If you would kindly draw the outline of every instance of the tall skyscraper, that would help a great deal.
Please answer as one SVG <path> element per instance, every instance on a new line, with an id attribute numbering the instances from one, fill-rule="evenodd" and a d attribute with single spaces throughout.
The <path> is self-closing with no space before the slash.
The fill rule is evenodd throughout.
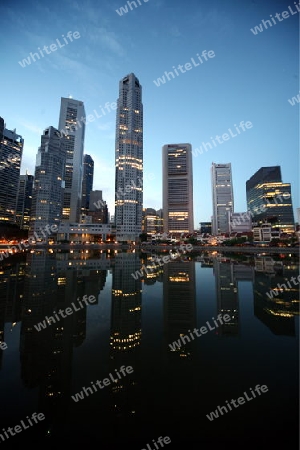
<path id="1" fill-rule="evenodd" d="M 164 145 L 162 150 L 163 190 L 163 218 L 164 232 L 173 234 L 192 233 L 194 229 L 193 204 L 193 180 L 192 161 L 191 144 L 176 144 Z"/>
<path id="2" fill-rule="evenodd" d="M 22 136 L 16 134 L 16 130 L 11 131 L 3 127 L 3 121 L 0 124 L 0 134 L 2 134 L 2 139 L 0 142 L 0 221 L 4 221 L 10 223 L 15 223 L 16 203 L 18 188 L 22 155 L 24 143 Z"/>
<path id="3" fill-rule="evenodd" d="M 41 145 L 38 150 L 36 161 L 32 205 L 32 213 L 30 223 L 30 229 L 29 233 L 31 236 L 35 232 L 39 235 L 39 231 L 44 229 L 47 225 L 59 225 L 62 215 L 63 185 L 66 154 L 64 144 L 64 140 L 58 130 L 51 126 L 46 129 L 41 137 Z"/>
<path id="4" fill-rule="evenodd" d="M 231 163 L 221 164 L 212 163 L 211 171 L 212 191 L 213 210 L 212 223 L 212 234 L 216 235 L 229 232 L 229 227 L 228 212 L 234 212 L 234 206 L 233 191 L 232 178 Z"/>
<path id="5" fill-rule="evenodd" d="M 4 120 L 1 116 L 0 119 L 0 144 L 3 138 L 3 134 L 5 126 L 4 124 Z"/>
<path id="6" fill-rule="evenodd" d="M 28 175 L 27 173 L 23 175 L 20 175 L 19 180 L 18 194 L 17 198 L 16 215 L 16 221 L 18 225 L 19 225 L 21 229 L 29 229 L 30 220 L 32 203 L 33 183 L 34 179 L 33 175 Z"/>
<path id="7" fill-rule="evenodd" d="M 91 156 L 86 154 L 85 156 L 84 154 L 83 170 L 82 191 L 81 213 L 83 214 L 87 214 L 89 207 L 90 197 L 90 193 L 93 189 L 94 164 L 94 162 Z"/>
<path id="8" fill-rule="evenodd" d="M 266 221 L 270 223 L 272 227 L 278 227 L 282 232 L 286 232 L 290 233 L 294 231 L 294 216 L 292 204 L 291 188 L 291 184 L 282 182 L 281 170 L 280 166 L 261 167 L 246 183 L 247 208 L 251 213 L 253 222 L 260 224 Z"/>
<path id="9" fill-rule="evenodd" d="M 117 240 L 122 241 L 136 241 L 141 233 L 142 229 L 143 187 L 143 118 L 142 87 L 135 75 L 132 73 L 123 78 L 119 83 L 119 96 L 117 104 L 116 131 L 115 162 L 116 167 L 115 188 L 115 219 Z"/>
<path id="10" fill-rule="evenodd" d="M 63 204 L 63 213 L 62 220 L 75 223 L 79 221 L 82 193 L 83 165 L 83 158 L 86 116 L 83 102 L 69 98 L 61 98 L 61 104 L 59 122 L 59 129 L 61 132 L 65 146 L 66 154 L 65 179 L 65 186 Z"/>

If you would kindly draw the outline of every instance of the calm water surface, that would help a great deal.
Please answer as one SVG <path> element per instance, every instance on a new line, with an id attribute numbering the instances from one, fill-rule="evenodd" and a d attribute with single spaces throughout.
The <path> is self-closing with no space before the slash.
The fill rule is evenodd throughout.
<path id="1" fill-rule="evenodd" d="M 8 349 L 0 351 L 1 403 L 1 430 L 16 426 L 35 412 L 42 412 L 46 419 L 15 435 L 0 441 L 4 449 L 28 443 L 31 448 L 53 447 L 54 445 L 108 449 L 156 450 L 153 440 L 168 436 L 172 442 L 163 446 L 169 450 L 180 448 L 194 449 L 213 448 L 216 443 L 236 450 L 251 445 L 255 448 L 270 448 L 279 444 L 289 449 L 298 449 L 299 393 L 299 286 L 286 282 L 299 275 L 298 257 L 286 255 L 261 256 L 204 254 L 193 259 L 177 260 L 148 271 L 148 276 L 131 276 L 146 262 L 146 254 L 109 252 L 80 250 L 61 252 L 43 250 L 10 257 L 0 265 L 0 331 Z M 49 324 L 39 331 L 33 326 L 78 302 L 84 295 L 96 297 L 95 302 Z M 210 420 L 206 416 L 233 399 L 245 396 L 245 391 L 251 400 Z M 196 329 L 209 325 L 213 329 L 172 351 L 169 345 Z M 95 385 L 123 366 L 132 366 L 132 372 L 100 389 Z M 231 320 L 220 327 L 214 324 L 213 318 L 226 313 L 230 314 Z M 284 282 L 288 287 L 271 300 L 266 293 Z M 254 398 L 249 391 L 257 385 L 267 385 L 268 391 Z M 87 390 L 77 402 L 72 399 L 85 388 L 92 386 L 96 388 Z"/>

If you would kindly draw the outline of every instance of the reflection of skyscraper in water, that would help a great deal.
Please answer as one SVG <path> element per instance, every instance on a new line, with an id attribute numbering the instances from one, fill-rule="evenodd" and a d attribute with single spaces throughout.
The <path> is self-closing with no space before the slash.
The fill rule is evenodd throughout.
<path id="1" fill-rule="evenodd" d="M 268 256 L 258 256 L 254 258 L 255 268 L 255 272 L 263 272 L 263 273 L 275 276 L 276 273 L 282 272 L 283 268 L 283 263 L 280 261 L 275 261 L 272 257 Z"/>
<path id="2" fill-rule="evenodd" d="M 163 268 L 159 263 L 155 261 L 156 256 L 159 256 L 151 252 L 152 253 L 146 253 L 142 254 L 142 260 L 141 258 L 142 266 L 144 266 L 145 267 L 143 277 L 143 281 L 144 285 L 152 285 L 156 283 L 156 281 L 163 282 Z"/>
<path id="3" fill-rule="evenodd" d="M 166 415 L 171 422 L 178 418 L 177 413 L 179 413 L 179 417 L 184 416 L 191 407 L 191 398 L 193 398 L 199 374 L 195 370 L 195 365 L 197 365 L 197 357 L 196 348 L 201 343 L 197 337 L 190 339 L 190 333 L 197 327 L 196 310 L 195 269 L 195 261 L 185 261 L 175 260 L 163 266 L 163 326 L 164 330 L 163 343 L 163 363 L 161 373 L 161 381 L 158 385 L 162 393 L 162 398 L 158 407 L 151 404 L 154 417 L 157 409 L 166 410 Z M 170 344 L 176 341 L 180 342 L 181 339 L 182 344 L 178 350 L 171 351 Z M 174 396 L 176 396 L 176 400 L 174 405 Z M 192 337 L 196 335 L 192 333 Z M 173 405 L 171 409 L 169 405 Z"/>
<path id="4" fill-rule="evenodd" d="M 51 317 L 61 309 L 65 309 L 73 301 L 73 295 L 68 298 L 69 292 L 66 288 L 68 284 L 64 276 L 60 276 L 57 272 L 55 256 L 47 254 L 47 252 L 42 251 L 28 254 L 27 264 L 28 270 L 25 285 L 25 293 L 22 324 L 21 329 L 21 355 L 22 377 L 24 384 L 32 388 L 39 386 L 39 401 L 38 410 L 44 413 L 47 419 L 47 427 L 53 434 L 66 422 L 70 399 L 70 391 L 73 343 L 77 337 L 73 331 L 76 320 L 75 313 L 70 316 L 55 322 L 49 320 L 48 325 L 39 331 L 33 326 L 44 321 L 46 316 Z"/>
<path id="5" fill-rule="evenodd" d="M 104 288 L 106 282 L 107 274 L 107 270 L 91 269 L 90 268 L 79 271 L 78 277 L 82 280 L 84 287 L 84 295 L 88 296 L 92 295 L 96 297 L 96 300 L 91 306 L 98 304 L 98 297 L 100 293 Z"/>
<path id="6" fill-rule="evenodd" d="M 226 314 L 230 315 L 231 320 L 219 326 L 218 331 L 219 335 L 226 336 L 233 336 L 239 334 L 239 309 L 238 300 L 237 287 L 234 283 L 233 276 L 233 265 L 229 263 L 222 263 L 216 259 L 214 261 L 214 273 L 216 286 L 217 304 L 217 314 L 225 315 Z"/>
<path id="7" fill-rule="evenodd" d="M 77 299 L 82 299 L 84 295 L 84 284 L 82 279 L 76 270 L 68 270 L 64 272 L 59 272 L 58 279 L 57 306 L 56 310 L 62 309 L 63 310 L 71 306 L 72 302 L 76 305 L 79 310 L 75 312 L 68 318 L 64 319 L 63 326 L 63 330 L 64 340 L 66 340 L 71 349 L 73 344 L 77 347 L 81 345 L 85 340 L 86 336 L 87 308 L 79 308 Z"/>
<path id="8" fill-rule="evenodd" d="M 88 268 L 67 269 L 64 265 L 58 264 L 61 268 L 58 275 L 58 309 L 64 309 L 71 305 L 72 301 L 76 305 L 79 310 L 72 314 L 72 319 L 68 323 L 68 331 L 64 323 L 64 329 L 73 336 L 73 344 L 77 347 L 83 343 L 86 337 L 87 319 L 87 308 L 83 302 L 84 307 L 80 309 L 77 299 L 82 299 L 86 294 L 87 298 L 93 295 L 97 300 L 88 306 L 91 308 L 98 304 L 98 295 L 105 285 L 106 277 L 106 270 L 95 270 Z M 81 261 L 79 257 L 77 261 Z M 67 258 L 70 256 L 68 253 Z"/>
<path id="9" fill-rule="evenodd" d="M 4 332 L 5 324 L 10 323 L 10 329 L 12 330 L 17 323 L 21 321 L 22 307 L 23 294 L 25 275 L 25 254 L 22 256 L 19 255 L 17 260 L 12 258 L 2 263 L 0 273 L 0 342 L 6 342 L 6 337 Z M 2 366 L 2 359 L 4 350 L 0 350 L 0 370 Z"/>
<path id="10" fill-rule="evenodd" d="M 46 315 L 51 316 L 55 308 L 55 303 L 57 287 L 55 268 L 55 260 L 44 251 L 32 254 L 28 252 L 26 264 L 27 262 L 26 276 L 24 290 L 23 313 L 20 338 L 21 360 L 22 379 L 26 386 L 31 387 L 36 387 L 44 377 L 48 361 L 53 328 L 49 327 L 38 333 L 34 327 L 39 322 L 44 320 Z"/>
<path id="11" fill-rule="evenodd" d="M 140 268 L 141 265 L 139 257 L 134 253 L 120 253 L 115 255 L 115 265 L 113 270 L 112 293 L 111 330 L 110 347 L 111 373 L 115 369 L 119 369 L 121 365 L 131 365 L 135 372 L 119 380 L 116 384 L 112 385 L 113 401 L 115 412 L 120 416 L 132 414 L 132 411 L 136 412 L 136 399 L 137 369 L 140 357 L 140 350 L 142 330 L 141 329 L 141 278 L 135 279 L 130 275 Z"/>
<path id="12" fill-rule="evenodd" d="M 217 314 L 221 314 L 223 315 L 228 314 L 231 318 L 231 320 L 220 325 L 218 329 L 218 334 L 224 336 L 235 336 L 239 334 L 239 309 L 238 286 L 238 281 L 249 281 L 254 282 L 254 272 L 253 267 L 241 264 L 223 263 L 217 259 L 214 259 L 214 273 L 216 285 L 217 305 Z"/>
<path id="13" fill-rule="evenodd" d="M 189 331 L 192 332 L 196 326 L 196 313 L 195 290 L 195 261 L 189 261 L 185 262 L 181 261 L 174 261 L 164 265 L 163 279 L 164 279 L 163 289 L 164 307 L 164 314 L 165 346 L 170 351 L 169 344 L 177 340 L 182 336 L 189 335 Z M 190 343 L 186 338 L 186 344 L 182 345 L 180 349 L 172 353 L 184 358 L 192 356 L 193 338 Z"/>
<path id="14" fill-rule="evenodd" d="M 267 257 L 265 258 L 255 258 L 255 271 L 254 296 L 254 313 L 256 317 L 276 335 L 296 336 L 295 323 L 295 316 L 299 314 L 299 286 L 292 284 L 291 277 L 298 278 L 298 266 L 289 260 L 289 268 L 283 266 L 282 262 L 274 261 Z M 282 289 L 278 289 L 278 282 Z"/>

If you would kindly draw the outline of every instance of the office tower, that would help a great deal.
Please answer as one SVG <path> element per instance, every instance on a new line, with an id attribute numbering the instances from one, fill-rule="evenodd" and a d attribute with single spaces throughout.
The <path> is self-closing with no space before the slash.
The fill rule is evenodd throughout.
<path id="1" fill-rule="evenodd" d="M 4 120 L 1 116 L 0 118 L 0 143 L 1 143 L 3 136 L 5 126 L 4 124 Z"/>
<path id="2" fill-rule="evenodd" d="M 90 201 L 88 215 L 92 217 L 92 223 L 99 223 L 108 224 L 108 209 L 106 201 L 103 200 L 102 195 L 102 191 L 100 190 L 95 190 L 90 192 Z"/>
<path id="3" fill-rule="evenodd" d="M 160 233 L 159 234 L 163 233 L 163 210 L 161 207 L 160 209 L 156 211 L 157 218 L 156 229 L 156 233 Z"/>
<path id="4" fill-rule="evenodd" d="M 233 189 L 232 180 L 231 163 L 221 164 L 212 163 L 211 171 L 212 191 L 213 208 L 212 229 L 212 234 L 216 235 L 229 232 L 228 213 L 234 211 Z"/>
<path id="5" fill-rule="evenodd" d="M 30 223 L 30 230 L 29 234 L 31 235 L 35 232 L 39 235 L 40 230 L 44 230 L 46 226 L 57 225 L 58 227 L 62 214 L 63 187 L 66 153 L 64 145 L 64 140 L 58 130 L 51 126 L 46 129 L 41 137 L 41 145 L 38 150 L 36 161 L 32 205 L 32 213 Z"/>
<path id="6" fill-rule="evenodd" d="M 20 175 L 19 179 L 18 194 L 17 198 L 16 215 L 16 221 L 18 225 L 19 225 L 21 229 L 29 229 L 30 220 L 32 203 L 32 195 L 34 178 L 33 175 L 28 175 L 27 173 L 24 175 Z"/>
<path id="7" fill-rule="evenodd" d="M 141 233 L 142 227 L 143 191 L 143 116 L 142 93 L 142 87 L 135 75 L 132 73 L 123 78 L 119 83 L 119 93 L 116 122 L 116 135 L 115 158 L 116 171 L 115 184 L 115 220 L 117 241 L 136 241 Z"/>
<path id="8" fill-rule="evenodd" d="M 84 155 L 83 169 L 82 192 L 81 213 L 86 214 L 87 214 L 88 210 L 89 210 L 90 192 L 92 191 L 93 187 L 94 166 L 94 162 L 91 156 L 89 155 Z"/>
<path id="9" fill-rule="evenodd" d="M 0 134 L 2 134 L 2 139 L 0 142 L 0 220 L 9 223 L 15 223 L 16 203 L 18 188 L 22 155 L 23 151 L 24 141 L 20 135 L 16 134 L 16 130 L 11 131 L 4 128 L 3 122 L 0 120 Z"/>
<path id="10" fill-rule="evenodd" d="M 204 234 L 208 234 L 211 235 L 212 229 L 212 222 L 201 222 L 200 225 L 200 233 Z"/>
<path id="11" fill-rule="evenodd" d="M 65 174 L 65 186 L 63 204 L 62 220 L 75 223 L 79 221 L 82 193 L 83 163 L 84 140 L 85 134 L 85 111 L 83 102 L 69 98 L 61 98 L 61 104 L 59 122 L 59 129 L 61 132 L 65 146 L 66 155 Z"/>
<path id="12" fill-rule="evenodd" d="M 148 234 L 156 234 L 157 232 L 157 224 L 160 219 L 157 215 L 156 210 L 152 208 L 143 208 L 142 232 Z"/>
<path id="13" fill-rule="evenodd" d="M 291 188 L 291 184 L 282 182 L 281 170 L 280 166 L 261 167 L 246 183 L 246 187 L 247 207 L 251 214 L 252 218 L 252 222 L 256 222 L 259 225 L 264 222 L 269 222 L 273 228 L 279 228 L 281 232 L 294 233 L 294 216 L 292 204 Z"/>
<path id="14" fill-rule="evenodd" d="M 163 190 L 163 208 L 164 232 L 173 234 L 192 233 L 194 230 L 193 205 L 193 178 L 192 163 L 191 144 L 176 144 L 164 145 L 162 150 Z"/>

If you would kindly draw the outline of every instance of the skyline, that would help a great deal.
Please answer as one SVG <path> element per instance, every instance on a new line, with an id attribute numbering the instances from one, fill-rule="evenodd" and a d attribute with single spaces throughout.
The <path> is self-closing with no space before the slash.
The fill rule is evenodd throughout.
<path id="1" fill-rule="evenodd" d="M 260 167 L 281 165 L 283 182 L 291 183 L 294 215 L 299 204 L 298 173 L 298 107 L 288 102 L 299 92 L 298 69 L 298 39 L 299 15 L 295 14 L 255 35 L 250 31 L 262 20 L 288 9 L 290 1 L 267 2 L 261 6 L 250 0 L 236 6 L 232 0 L 225 6 L 218 0 L 210 2 L 204 1 L 200 8 L 195 0 L 187 7 L 179 1 L 171 2 L 150 0 L 120 17 L 115 11 L 123 6 L 117 1 L 98 6 L 94 0 L 85 0 L 78 5 L 67 0 L 60 2 L 54 1 L 50 8 L 30 1 L 25 5 L 17 1 L 0 6 L 1 28 L 9 43 L 2 56 L 3 68 L 0 76 L 3 88 L 2 116 L 8 129 L 15 130 L 24 140 L 21 174 L 34 174 L 34 164 L 43 131 L 50 126 L 58 128 L 60 98 L 70 96 L 84 103 L 87 117 L 93 113 L 95 119 L 87 123 L 84 153 L 91 155 L 95 162 L 94 190 L 102 190 L 110 212 L 114 214 L 115 133 L 116 111 L 113 104 L 117 101 L 119 80 L 133 71 L 143 87 L 144 123 L 144 196 L 144 208 L 160 209 L 162 205 L 162 185 L 161 148 L 168 143 L 189 142 L 194 152 L 202 146 L 202 153 L 193 154 L 194 228 L 198 228 L 200 222 L 210 221 L 212 213 L 212 201 L 210 175 L 211 163 L 231 163 L 235 211 L 246 211 L 246 182 Z M 64 45 L 23 68 L 17 63 L 45 46 L 55 42 L 57 38 Z M 171 70 L 175 75 L 159 87 L 153 82 Z M 62 36 L 71 36 L 68 31 L 81 35 L 67 44 Z M 236 128 L 242 123 L 251 122 L 252 126 L 238 133 Z M 183 64 L 190 64 L 184 73 L 175 68 Z M 221 141 L 216 138 L 228 133 L 229 128 L 233 133 Z M 149 19 L 154 24 L 150 30 L 147 26 Z M 208 59 L 198 60 L 204 52 Z M 45 15 L 50 19 L 45 24 L 42 19 Z M 192 57 L 200 66 L 193 65 Z M 18 99 L 18 103 L 11 100 L 13 96 Z M 211 50 L 215 57 L 208 57 Z M 171 27 L 164 26 L 171 21 Z"/>

